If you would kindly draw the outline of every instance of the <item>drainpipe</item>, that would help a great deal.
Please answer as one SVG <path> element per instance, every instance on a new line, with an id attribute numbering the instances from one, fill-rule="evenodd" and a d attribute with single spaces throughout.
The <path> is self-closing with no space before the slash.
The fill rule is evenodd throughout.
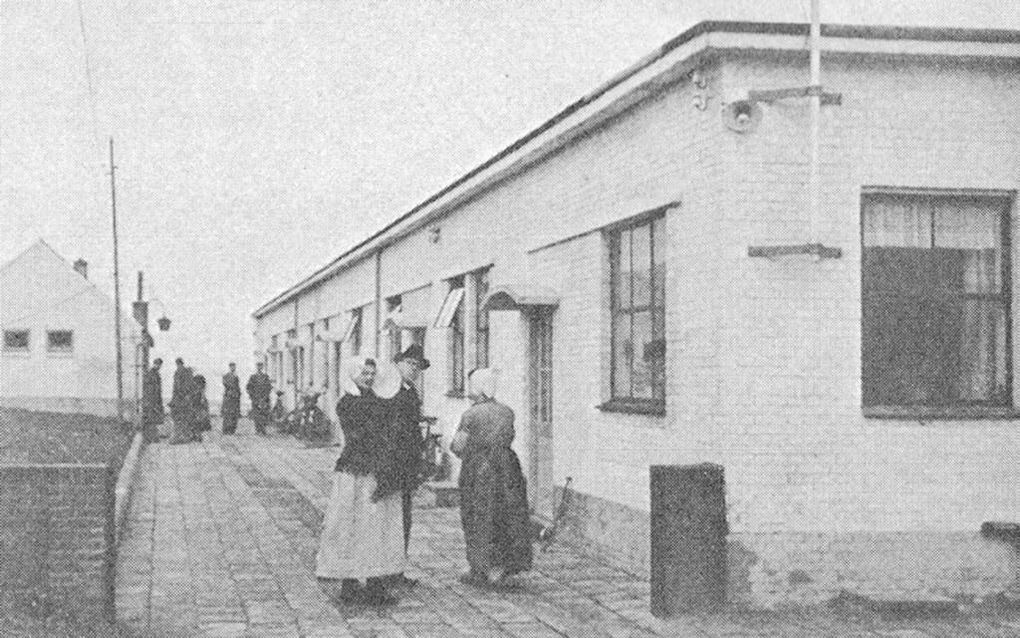
<path id="1" fill-rule="evenodd" d="M 820 125 L 821 87 L 820 0 L 811 0 L 810 15 L 811 22 L 810 29 L 810 85 L 812 89 L 810 96 L 810 158 L 808 242 L 818 242 L 817 227 L 820 205 L 819 150 Z"/>
<path id="2" fill-rule="evenodd" d="M 381 263 L 382 249 L 375 251 L 375 302 L 374 306 L 375 314 L 374 330 L 375 340 L 375 354 L 376 360 L 381 356 L 381 307 L 382 303 L 381 282 Z"/>

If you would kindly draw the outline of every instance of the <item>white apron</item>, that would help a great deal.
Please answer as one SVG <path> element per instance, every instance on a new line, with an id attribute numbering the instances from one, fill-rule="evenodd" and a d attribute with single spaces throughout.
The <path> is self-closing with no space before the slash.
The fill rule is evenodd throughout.
<path id="1" fill-rule="evenodd" d="M 376 503 L 372 502 L 370 497 L 376 487 L 375 476 L 357 476 L 343 472 L 335 472 L 333 486 L 326 511 L 316 561 L 316 576 L 323 578 L 352 578 L 361 579 L 396 574 L 404 571 L 405 556 L 404 549 L 401 493 L 394 494 Z"/>

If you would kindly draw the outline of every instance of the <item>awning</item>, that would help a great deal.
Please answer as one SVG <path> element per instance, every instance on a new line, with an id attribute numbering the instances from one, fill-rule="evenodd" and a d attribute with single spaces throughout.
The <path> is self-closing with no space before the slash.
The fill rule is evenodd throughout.
<path id="1" fill-rule="evenodd" d="M 552 290 L 541 287 L 507 286 L 495 286 L 485 298 L 482 305 L 485 310 L 493 311 L 504 310 L 520 310 L 524 308 L 537 306 L 554 307 L 558 306 L 560 300 L 558 295 Z"/>
<path id="2" fill-rule="evenodd" d="M 464 288 L 461 287 L 450 290 L 443 304 L 435 322 L 435 327 L 440 328 L 446 328 L 451 326 L 453 318 L 464 296 Z"/>

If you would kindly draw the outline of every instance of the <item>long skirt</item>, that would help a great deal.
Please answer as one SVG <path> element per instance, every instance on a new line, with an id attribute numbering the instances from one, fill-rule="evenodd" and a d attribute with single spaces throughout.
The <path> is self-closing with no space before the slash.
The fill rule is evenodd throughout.
<path id="1" fill-rule="evenodd" d="M 485 577 L 490 570 L 501 568 L 507 576 L 529 570 L 532 564 L 531 534 L 528 507 L 526 482 L 516 455 L 509 447 L 472 451 L 464 457 L 459 478 L 461 518 L 466 544 L 468 562 L 473 573 Z"/>
<path id="2" fill-rule="evenodd" d="M 172 431 L 170 442 L 172 444 L 188 443 L 197 440 L 194 421 L 190 410 L 182 409 L 175 409 L 171 411 Z"/>
<path id="3" fill-rule="evenodd" d="M 359 579 L 403 573 L 405 560 L 403 536 L 401 494 L 395 494 L 373 504 L 371 496 L 377 486 L 374 476 L 357 476 L 343 472 L 335 472 L 331 496 L 326 511 L 316 561 L 316 576 L 323 578 L 344 578 Z"/>

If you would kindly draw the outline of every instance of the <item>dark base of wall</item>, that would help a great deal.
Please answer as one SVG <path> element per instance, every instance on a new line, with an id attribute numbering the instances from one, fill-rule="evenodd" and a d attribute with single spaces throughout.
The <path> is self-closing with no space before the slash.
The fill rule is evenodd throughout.
<path id="1" fill-rule="evenodd" d="M 989 602 L 1007 591 L 1020 592 L 1020 552 L 1014 545 L 982 537 L 977 528 L 973 533 L 931 532 L 778 533 L 772 534 L 731 533 L 727 539 L 728 603 L 741 607 L 764 608 L 819 605 L 842 597 L 857 597 L 888 606 L 910 603 L 945 606 Z M 616 567 L 649 579 L 650 514 L 571 489 L 568 493 L 569 506 L 557 540 L 570 543 Z M 557 500 L 562 497 L 563 488 L 557 488 Z"/>

